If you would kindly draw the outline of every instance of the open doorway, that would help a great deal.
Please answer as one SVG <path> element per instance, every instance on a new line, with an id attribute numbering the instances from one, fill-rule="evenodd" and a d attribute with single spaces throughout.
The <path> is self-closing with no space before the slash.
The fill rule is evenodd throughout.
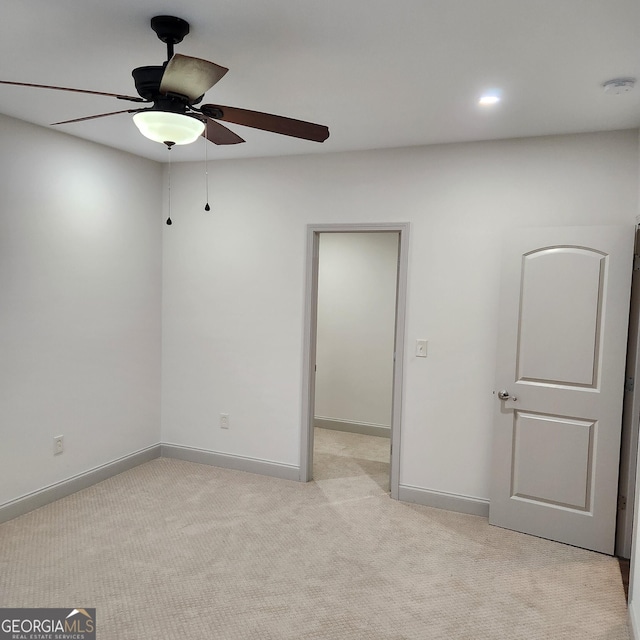
<path id="1" fill-rule="evenodd" d="M 393 365 L 399 232 L 374 232 L 321 233 L 319 239 L 315 384 L 313 473 L 314 480 L 360 476 L 364 482 L 389 492 L 390 440 L 392 411 Z"/>
<path id="2" fill-rule="evenodd" d="M 404 327 L 406 290 L 408 223 L 374 225 L 312 225 L 308 227 L 307 291 L 301 463 L 301 479 L 307 481 L 314 477 L 314 442 L 318 433 L 316 455 L 322 466 L 321 474 L 331 473 L 331 464 L 342 465 L 355 464 L 394 497 L 398 498 Z"/>

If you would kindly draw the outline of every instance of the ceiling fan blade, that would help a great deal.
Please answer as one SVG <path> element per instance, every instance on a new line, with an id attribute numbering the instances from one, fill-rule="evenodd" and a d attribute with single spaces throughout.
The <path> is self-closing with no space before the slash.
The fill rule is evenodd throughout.
<path id="1" fill-rule="evenodd" d="M 53 123 L 50 125 L 52 126 L 72 123 L 84 121 L 124 113 L 136 113 L 144 109 L 130 109 L 128 110 L 123 110 L 112 112 L 94 115 Z"/>
<path id="2" fill-rule="evenodd" d="M 229 145 L 246 142 L 239 136 L 231 130 L 212 119 L 207 118 L 205 130 L 203 136 L 205 137 L 211 142 L 218 145 Z"/>
<path id="3" fill-rule="evenodd" d="M 0 80 L 0 84 L 48 89 L 73 92 L 104 96 L 110 97 L 114 97 L 118 99 L 136 102 L 149 102 L 142 98 L 112 93 L 102 92 L 80 89 L 56 86 L 8 81 L 4 81 Z"/>
<path id="4" fill-rule="evenodd" d="M 173 93 L 186 96 L 192 101 L 201 96 L 216 83 L 227 73 L 228 69 L 206 60 L 179 54 L 175 54 L 168 63 L 161 80 L 160 92 L 164 94 Z"/>
<path id="5" fill-rule="evenodd" d="M 276 115 L 226 106 L 208 104 L 202 106 L 200 110 L 209 117 L 271 132 L 294 137 L 318 142 L 322 142 L 329 137 L 329 130 L 326 126 Z"/>

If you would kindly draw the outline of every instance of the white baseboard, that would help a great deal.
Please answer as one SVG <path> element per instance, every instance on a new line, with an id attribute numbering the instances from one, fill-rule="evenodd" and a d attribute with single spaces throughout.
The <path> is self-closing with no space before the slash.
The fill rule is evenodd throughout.
<path id="1" fill-rule="evenodd" d="M 201 449 L 172 444 L 161 444 L 161 457 L 172 458 L 229 469 L 247 472 L 289 480 L 300 481 L 300 469 L 296 466 L 258 459 L 227 454 Z"/>
<path id="2" fill-rule="evenodd" d="M 489 513 L 489 500 L 431 490 L 401 484 L 399 487 L 399 500 L 436 508 L 473 515 L 488 517 Z"/>
<path id="3" fill-rule="evenodd" d="M 630 633 L 632 640 L 640 640 L 640 631 L 634 611 L 633 603 L 629 603 L 630 605 L 628 608 L 628 624 Z"/>
<path id="4" fill-rule="evenodd" d="M 7 521 L 98 483 L 109 478 L 160 456 L 160 445 L 157 444 L 147 448 L 105 464 L 44 488 L 7 503 L 0 505 L 0 523 Z"/>
<path id="5" fill-rule="evenodd" d="M 172 444 L 158 444 L 105 464 L 29 494 L 0 506 L 0 524 L 93 485 L 158 457 L 166 457 L 294 481 L 300 481 L 300 467 L 259 459 L 239 456 Z M 482 499 L 430 490 L 406 485 L 400 485 L 398 500 L 452 511 L 487 517 L 489 510 L 489 501 Z M 635 628 L 634 621 L 630 616 L 630 624 Z M 635 639 L 640 640 L 640 636 L 636 634 Z"/>
<path id="6" fill-rule="evenodd" d="M 391 429 L 389 426 L 366 423 L 333 419 L 334 418 L 314 417 L 314 426 L 322 428 L 359 434 L 390 438 L 391 434 Z"/>

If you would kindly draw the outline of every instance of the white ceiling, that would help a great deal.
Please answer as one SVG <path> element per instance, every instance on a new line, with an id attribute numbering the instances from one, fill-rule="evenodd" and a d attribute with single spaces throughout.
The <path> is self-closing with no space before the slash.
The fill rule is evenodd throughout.
<path id="1" fill-rule="evenodd" d="M 3 0 L 0 27 L 0 79 L 136 95 L 131 72 L 134 67 L 163 64 L 167 50 L 148 25 L 152 15 L 179 15 L 191 24 L 191 33 L 176 48 L 177 53 L 204 58 L 231 69 L 205 96 L 204 101 L 278 114 L 328 125 L 332 135 L 323 145 L 229 124 L 247 143 L 231 146 L 208 146 L 209 159 L 343 151 L 640 127 L 640 85 L 627 95 L 605 95 L 601 84 L 614 77 L 640 77 L 640 4 L 639 0 L 311 0 Z M 0 85 L 0 113 L 45 126 L 52 122 L 132 107 L 115 99 L 48 90 Z M 167 161 L 167 149 L 142 137 L 127 114 L 57 127 L 62 131 L 160 161 Z M 205 140 L 172 151 L 172 161 L 204 159 Z M 484 90 L 500 88 L 504 100 L 494 108 L 478 107 L 477 100 Z"/>

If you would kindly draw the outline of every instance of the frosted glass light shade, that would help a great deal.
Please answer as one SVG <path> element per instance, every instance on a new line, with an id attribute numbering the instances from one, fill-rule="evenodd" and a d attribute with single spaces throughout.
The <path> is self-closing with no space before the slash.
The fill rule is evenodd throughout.
<path id="1" fill-rule="evenodd" d="M 162 143 L 172 143 L 178 145 L 183 145 L 195 142 L 203 133 L 205 126 L 203 122 L 193 117 L 178 113 L 159 111 L 145 111 L 134 114 L 133 121 L 137 127 L 144 136 L 154 141 Z"/>

